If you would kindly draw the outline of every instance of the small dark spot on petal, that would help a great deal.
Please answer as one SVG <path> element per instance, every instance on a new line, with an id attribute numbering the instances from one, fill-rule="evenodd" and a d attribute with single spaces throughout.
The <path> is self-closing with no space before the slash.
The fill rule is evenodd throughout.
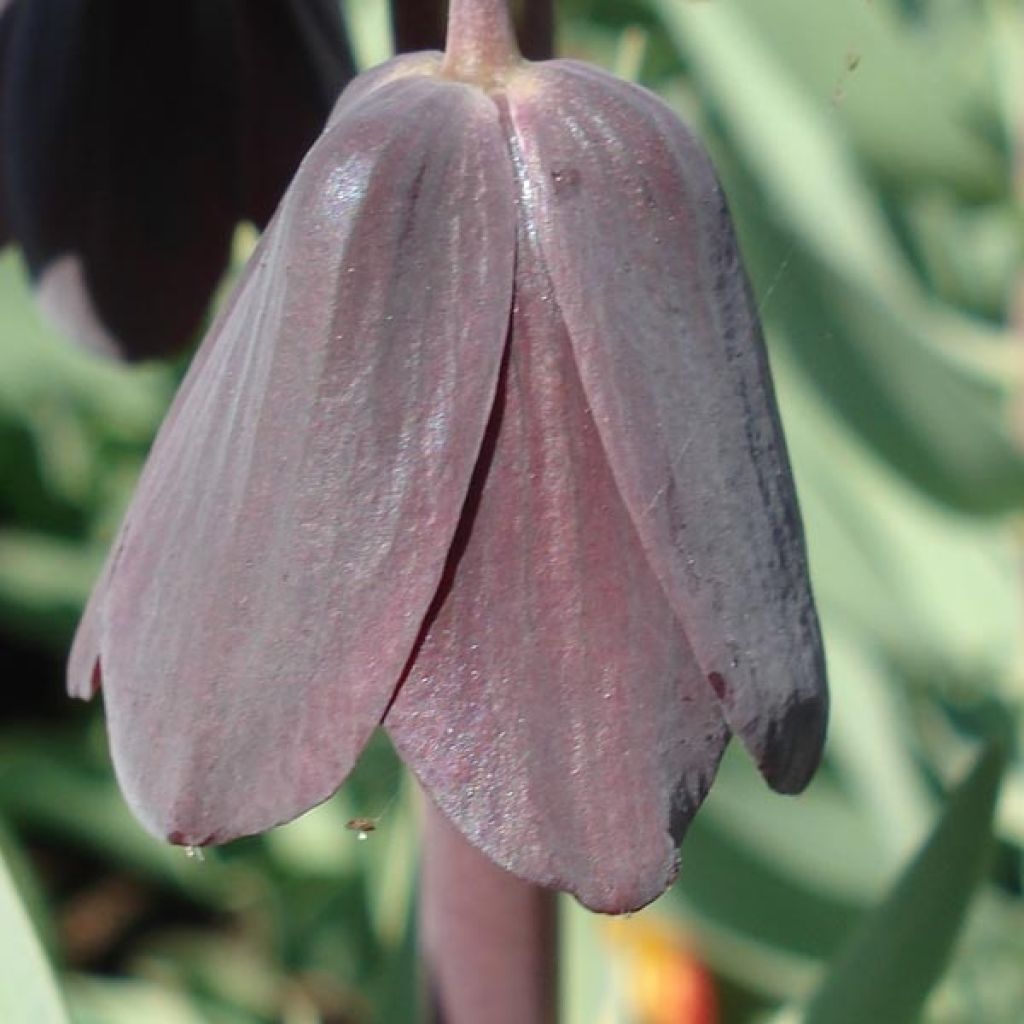
<path id="1" fill-rule="evenodd" d="M 719 701 L 724 702 L 728 699 L 729 691 L 729 687 L 727 682 L 721 674 L 717 672 L 713 672 L 708 675 L 708 680 Z"/>
<path id="2" fill-rule="evenodd" d="M 581 178 L 580 172 L 576 168 L 570 167 L 552 169 L 551 176 L 556 196 L 566 197 L 575 193 L 579 190 Z"/>

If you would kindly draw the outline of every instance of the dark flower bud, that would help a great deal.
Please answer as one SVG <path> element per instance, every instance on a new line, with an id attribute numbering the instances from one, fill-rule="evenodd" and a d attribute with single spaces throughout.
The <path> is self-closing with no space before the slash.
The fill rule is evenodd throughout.
<path id="1" fill-rule="evenodd" d="M 133 359 L 165 355 L 189 345 L 200 327 L 212 293 L 227 265 L 233 228 L 240 219 L 264 225 L 353 69 L 336 4 L 331 0 L 182 0 L 171 3 L 139 3 L 134 0 L 16 0 L 5 7 L 0 25 L 0 148 L 3 160 L 1 218 L 23 250 L 43 306 L 75 338 L 92 348 Z"/>

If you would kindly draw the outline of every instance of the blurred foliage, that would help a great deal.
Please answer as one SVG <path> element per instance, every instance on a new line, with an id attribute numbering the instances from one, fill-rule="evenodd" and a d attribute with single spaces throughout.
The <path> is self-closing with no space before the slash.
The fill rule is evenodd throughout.
<path id="1" fill-rule="evenodd" d="M 1024 499 L 1024 4 L 1019 0 L 562 0 L 561 49 L 649 85 L 697 127 L 712 149 L 733 208 L 765 324 L 807 527 L 815 583 L 826 631 L 834 705 L 826 767 L 799 801 L 769 795 L 741 753 L 733 750 L 685 846 L 681 883 L 652 909 L 615 928 L 567 903 L 563 936 L 568 1024 L 695 1024 L 800 1019 L 800 1007 L 817 991 L 811 1021 L 827 1021 L 828 1000 L 874 986 L 873 1019 L 912 1019 L 922 997 L 927 1024 L 1013 1024 L 1024 1018 L 1024 629 L 1021 546 Z M 128 815 L 110 773 L 100 709 L 69 705 L 62 696 L 62 663 L 72 630 L 181 367 L 114 367 L 71 349 L 37 319 L 14 254 L 0 258 L 0 653 L 8 681 L 0 733 L 0 844 L 13 884 L 0 874 L 0 1004 L 5 1022 L 60 1020 L 62 1012 L 28 919 L 55 966 L 66 1005 L 77 1024 L 401 1023 L 415 1019 L 416 987 L 412 913 L 416 855 L 412 804 L 393 753 L 380 739 L 338 797 L 291 825 L 193 860 L 148 838 Z M 350 0 L 346 9 L 364 63 L 386 55 L 386 13 L 382 0 Z M 994 819 L 994 853 L 986 858 L 998 773 L 991 753 L 967 776 L 982 742 L 998 735 L 1008 757 Z M 354 816 L 380 819 L 365 842 L 344 826 Z M 6 1009 L 9 986 L 40 1010 Z M 927 846 L 911 858 L 947 806 Z"/>
<path id="2" fill-rule="evenodd" d="M 867 918 L 830 969 L 806 1008 L 806 1024 L 858 1024 L 866 1020 L 884 1020 L 892 1024 L 914 1024 L 935 981 L 945 968 L 965 911 L 988 862 L 992 818 L 1001 778 L 1002 758 L 998 745 L 988 748 L 951 799 L 937 827 L 883 904 Z"/>
<path id="3" fill-rule="evenodd" d="M 32 929 L 31 923 L 21 904 L 15 885 L 8 872 L 4 859 L 0 855 L 0 919 L 5 923 L 0 942 L 0 1012 L 5 1021 L 32 1021 L 41 1024 L 66 1024 L 67 1018 L 53 977 Z"/>

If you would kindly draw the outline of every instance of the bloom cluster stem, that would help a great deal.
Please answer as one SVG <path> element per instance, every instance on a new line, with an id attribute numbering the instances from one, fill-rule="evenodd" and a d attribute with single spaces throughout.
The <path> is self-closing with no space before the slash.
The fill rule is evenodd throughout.
<path id="1" fill-rule="evenodd" d="M 450 0 L 444 68 L 446 73 L 460 80 L 485 84 L 519 59 L 519 51 L 507 0 Z"/>
<path id="2" fill-rule="evenodd" d="M 444 48 L 447 0 L 393 0 L 391 7 L 392 31 L 395 53 L 403 53 L 424 50 L 440 50 Z M 554 56 L 554 0 L 519 0 L 513 4 L 513 13 L 521 52 L 526 59 L 533 61 L 547 60 Z"/>
<path id="3" fill-rule="evenodd" d="M 429 802 L 425 800 L 420 918 L 421 940 L 429 996 L 431 1024 L 525 1024 L 557 1024 L 556 923 L 556 894 L 516 878 L 498 867 L 468 843 Z"/>

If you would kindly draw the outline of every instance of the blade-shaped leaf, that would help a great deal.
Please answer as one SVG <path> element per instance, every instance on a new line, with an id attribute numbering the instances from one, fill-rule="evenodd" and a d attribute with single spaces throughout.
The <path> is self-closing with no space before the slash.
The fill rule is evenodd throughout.
<path id="1" fill-rule="evenodd" d="M 992 820 L 1003 767 L 1003 753 L 996 744 L 986 750 L 952 796 L 938 825 L 881 907 L 863 925 L 810 1002 L 804 1024 L 859 1024 L 873 1020 L 894 1024 L 914 1022 L 929 992 L 944 970 L 963 919 L 986 862 L 992 839 Z"/>
<path id="2" fill-rule="evenodd" d="M 7 1024 L 69 1024 L 53 976 L 0 853 L 0 979 L 0 1019 Z"/>
<path id="3" fill-rule="evenodd" d="M 907 31 L 901 17 L 878 3 L 806 3 L 801 0 L 774 0 L 770 5 L 756 0 L 738 0 L 732 5 L 801 85 L 808 98 L 843 126 L 860 153 L 887 175 L 949 183 L 974 192 L 1001 188 L 1001 171 L 998 153 L 979 126 L 980 120 L 966 98 L 976 104 L 984 98 L 967 91 L 957 76 L 958 65 L 973 61 L 983 64 L 988 56 L 980 39 L 969 37 L 962 27 L 957 35 L 966 51 L 958 60 L 942 59 L 937 42 L 939 27 L 933 18 L 928 32 Z M 968 18 L 976 27 L 985 19 Z"/>

